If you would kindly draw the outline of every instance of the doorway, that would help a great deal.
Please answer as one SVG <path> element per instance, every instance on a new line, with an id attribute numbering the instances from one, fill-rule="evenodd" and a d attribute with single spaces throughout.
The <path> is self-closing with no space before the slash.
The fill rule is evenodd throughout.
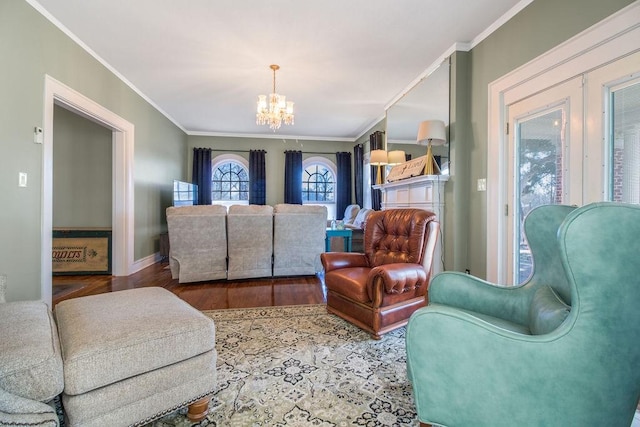
<path id="1" fill-rule="evenodd" d="M 59 105 L 70 111 L 110 129 L 112 134 L 112 273 L 116 276 L 128 276 L 133 270 L 133 228 L 134 222 L 133 177 L 134 125 L 88 98 L 49 76 L 45 76 L 44 127 L 42 208 L 41 299 L 51 306 L 52 294 L 52 257 L 53 207 L 53 119 L 54 105 Z"/>

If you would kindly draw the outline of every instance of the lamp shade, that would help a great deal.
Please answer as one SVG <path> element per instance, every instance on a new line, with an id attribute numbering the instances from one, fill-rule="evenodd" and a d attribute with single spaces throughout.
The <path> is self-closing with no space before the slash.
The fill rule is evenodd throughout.
<path id="1" fill-rule="evenodd" d="M 446 134 L 444 121 L 439 120 L 429 120 L 420 122 L 417 139 L 417 143 L 421 145 L 427 145 L 431 142 L 431 145 L 444 145 L 446 142 Z"/>
<path id="2" fill-rule="evenodd" d="M 391 165 L 395 165 L 403 163 L 406 161 L 405 152 L 401 150 L 393 150 L 395 151 L 390 151 L 388 154 L 388 164 Z"/>
<path id="3" fill-rule="evenodd" d="M 385 150 L 372 150 L 370 156 L 370 164 L 373 165 L 384 165 L 388 164 L 388 160 L 387 153 Z"/>

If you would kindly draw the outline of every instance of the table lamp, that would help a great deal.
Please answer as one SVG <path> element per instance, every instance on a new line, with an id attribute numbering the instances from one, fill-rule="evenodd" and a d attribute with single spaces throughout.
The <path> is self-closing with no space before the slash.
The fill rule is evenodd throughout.
<path id="1" fill-rule="evenodd" d="M 388 152 L 388 165 L 395 165 L 400 164 L 405 162 L 406 160 L 405 152 L 401 150 L 394 150 Z"/>
<path id="2" fill-rule="evenodd" d="M 418 144 L 428 146 L 427 151 L 424 175 L 430 175 L 439 174 L 440 172 L 439 168 L 432 153 L 432 145 L 442 145 L 446 144 L 446 134 L 444 121 L 439 120 L 428 120 L 420 123 L 418 132 L 417 141 Z"/>
<path id="3" fill-rule="evenodd" d="M 377 170 L 376 185 L 379 185 L 383 183 L 381 173 L 381 165 L 385 165 L 388 164 L 388 159 L 386 150 L 382 150 L 372 150 L 370 156 L 370 165 L 377 165 Z"/>

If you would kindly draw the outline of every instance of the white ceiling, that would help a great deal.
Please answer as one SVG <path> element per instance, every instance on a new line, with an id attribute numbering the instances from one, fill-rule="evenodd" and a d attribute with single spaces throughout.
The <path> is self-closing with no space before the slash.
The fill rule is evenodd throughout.
<path id="1" fill-rule="evenodd" d="M 275 136 L 267 127 L 255 125 L 255 103 L 258 95 L 271 92 L 272 74 L 269 65 L 275 63 L 281 67 L 277 74 L 277 91 L 295 102 L 295 126 L 281 126 L 275 135 L 298 138 L 354 140 L 383 117 L 387 107 L 456 46 L 473 46 L 495 28 L 533 0 L 327 0 L 312 2 L 297 0 L 36 0 L 28 1 L 80 43 L 189 134 L 214 134 Z"/>

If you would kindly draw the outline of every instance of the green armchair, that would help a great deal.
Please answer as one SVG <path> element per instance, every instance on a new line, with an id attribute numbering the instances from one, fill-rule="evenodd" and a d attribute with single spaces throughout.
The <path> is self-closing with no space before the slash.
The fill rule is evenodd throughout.
<path id="1" fill-rule="evenodd" d="M 640 394 L 640 280 L 640 206 L 603 202 L 576 209 L 565 206 L 543 206 L 532 211 L 525 220 L 525 231 L 534 260 L 534 273 L 523 285 L 509 287 L 501 287 L 468 275 L 452 272 L 442 273 L 434 277 L 429 288 L 429 306 L 416 311 L 409 321 L 406 337 L 408 374 L 413 387 L 419 421 L 423 423 L 448 426 L 490 425 L 495 426 L 630 426 Z"/>

